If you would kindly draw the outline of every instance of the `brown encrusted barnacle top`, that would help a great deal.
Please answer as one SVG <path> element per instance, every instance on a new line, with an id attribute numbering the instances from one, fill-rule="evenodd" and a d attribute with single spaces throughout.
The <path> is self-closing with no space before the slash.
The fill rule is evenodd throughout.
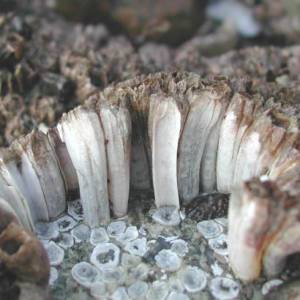
<path id="1" fill-rule="evenodd" d="M 242 187 L 232 193 L 230 202 L 229 217 L 229 252 L 231 264 L 236 274 L 242 279 L 247 281 L 252 280 L 257 278 L 263 269 L 267 276 L 273 277 L 277 275 L 283 270 L 287 257 L 300 251 L 299 235 L 300 233 L 300 191 L 299 186 L 300 172 L 299 167 L 284 174 L 275 181 L 254 179 L 245 183 Z"/>
<path id="2" fill-rule="evenodd" d="M 157 207 L 170 206 L 180 208 L 180 202 L 186 203 L 201 192 L 217 191 L 231 194 L 229 213 L 229 240 L 230 262 L 237 276 L 246 281 L 257 279 L 263 269 L 270 276 L 281 270 L 286 255 L 300 250 L 296 241 L 300 235 L 296 216 L 300 212 L 298 187 L 299 179 L 299 133 L 295 120 L 279 111 L 266 107 L 264 100 L 258 95 L 245 94 L 231 86 L 229 81 L 223 79 L 205 80 L 192 73 L 159 73 L 139 77 L 111 86 L 100 92 L 94 92 L 86 103 L 63 115 L 57 126 L 44 135 L 38 132 L 16 141 L 7 151 L 10 159 L 2 158 L 0 168 L 0 194 L 11 207 L 22 224 L 28 227 L 38 220 L 47 220 L 55 217 L 64 210 L 64 192 L 70 193 L 79 188 L 85 222 L 93 228 L 109 221 L 111 211 L 114 216 L 120 217 L 127 213 L 130 188 L 153 188 Z M 294 246 L 289 247 L 289 232 L 293 233 L 295 240 Z M 51 183 L 56 185 L 54 190 L 48 188 Z"/>
<path id="3" fill-rule="evenodd" d="M 43 285 L 48 285 L 50 267 L 47 254 L 42 245 L 32 234 L 26 231 L 19 225 L 12 221 L 0 234 L 0 259 L 9 271 L 16 275 L 20 280 L 32 282 Z"/>
<path id="4" fill-rule="evenodd" d="M 11 299 L 19 299 L 24 294 L 32 293 L 32 289 L 34 288 L 39 297 L 36 299 L 48 299 L 48 289 L 47 289 L 50 271 L 50 267 L 46 251 L 35 236 L 22 228 L 20 220 L 15 211 L 8 202 L 0 198 L 0 262 L 1 260 L 0 269 L 1 276 L 0 281 L 0 294 Z"/>

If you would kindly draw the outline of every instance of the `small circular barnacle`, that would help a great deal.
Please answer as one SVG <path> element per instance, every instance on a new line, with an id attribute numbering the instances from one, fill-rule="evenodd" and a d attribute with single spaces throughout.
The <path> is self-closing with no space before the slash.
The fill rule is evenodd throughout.
<path id="1" fill-rule="evenodd" d="M 77 243 L 89 240 L 90 238 L 91 231 L 89 227 L 90 226 L 88 226 L 84 224 L 80 224 L 76 226 L 71 230 L 71 234 L 75 240 L 76 244 Z"/>
<path id="2" fill-rule="evenodd" d="M 55 243 L 56 242 L 50 241 L 49 243 L 45 245 L 45 248 L 48 254 L 49 261 L 51 266 L 56 266 L 60 265 L 63 261 L 64 257 L 64 250 Z"/>
<path id="3" fill-rule="evenodd" d="M 210 290 L 212 294 L 216 299 L 223 300 L 230 299 L 234 299 L 239 295 L 240 289 L 239 284 L 233 280 L 229 278 L 223 277 L 216 277 L 211 280 L 210 286 Z"/>
<path id="4" fill-rule="evenodd" d="M 90 264 L 86 262 L 79 262 L 73 266 L 71 273 L 74 280 L 75 280 L 81 285 L 85 287 L 91 287 L 94 282 L 98 282 L 96 281 L 100 279 L 100 274 L 99 270 Z"/>
<path id="5" fill-rule="evenodd" d="M 120 250 L 115 244 L 111 243 L 101 243 L 103 244 L 98 244 L 94 249 L 91 255 L 90 259 L 91 263 L 95 265 L 97 268 L 102 269 L 113 267 L 115 267 L 119 265 L 120 255 Z"/>
<path id="6" fill-rule="evenodd" d="M 182 262 L 181 258 L 179 258 L 177 254 L 170 250 L 164 249 L 163 248 L 155 257 L 155 259 L 157 266 L 164 270 L 171 272 L 173 272 L 177 271 L 180 267 Z"/>
<path id="7" fill-rule="evenodd" d="M 146 238 L 142 237 L 144 238 L 140 238 L 129 241 L 125 244 L 125 248 L 124 249 L 130 253 L 130 254 L 138 256 L 144 256 L 148 250 L 147 242 Z"/>
<path id="8" fill-rule="evenodd" d="M 202 221 L 197 224 L 197 228 L 200 233 L 201 234 L 205 237 L 203 238 L 209 239 L 217 237 L 223 232 L 221 225 L 217 223 L 213 220 L 208 220 L 206 221 Z"/>
<path id="9" fill-rule="evenodd" d="M 140 299 L 145 297 L 147 293 L 148 289 L 148 285 L 146 282 L 140 281 L 136 281 L 136 282 L 132 284 L 132 285 L 128 287 L 128 294 L 131 299 Z"/>
<path id="10" fill-rule="evenodd" d="M 104 243 L 109 241 L 109 238 L 107 233 L 105 229 L 105 228 L 100 227 L 98 228 L 93 228 L 91 231 L 90 239 L 90 243 L 95 246 L 100 243 Z"/>
<path id="11" fill-rule="evenodd" d="M 207 275 L 204 271 L 197 267 L 188 266 L 183 272 L 182 277 L 182 281 L 184 286 L 187 291 L 191 293 L 195 293 L 202 290 L 206 287 L 207 283 Z"/>

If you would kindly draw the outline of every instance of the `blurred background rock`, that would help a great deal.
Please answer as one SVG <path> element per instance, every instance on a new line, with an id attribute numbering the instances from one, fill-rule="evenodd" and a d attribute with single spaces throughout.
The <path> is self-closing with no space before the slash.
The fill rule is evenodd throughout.
<path id="1" fill-rule="evenodd" d="M 0 146 L 9 144 L 13 139 L 39 126 L 53 126 L 62 114 L 85 100 L 88 96 L 110 84 L 131 78 L 137 75 L 160 71 L 192 71 L 204 76 L 227 76 L 243 90 L 262 93 L 267 99 L 273 92 L 280 99 L 299 99 L 298 83 L 300 71 L 300 50 L 298 46 L 300 38 L 300 0 L 261 0 L 162 0 L 158 1 L 120 0 L 0 0 Z"/>

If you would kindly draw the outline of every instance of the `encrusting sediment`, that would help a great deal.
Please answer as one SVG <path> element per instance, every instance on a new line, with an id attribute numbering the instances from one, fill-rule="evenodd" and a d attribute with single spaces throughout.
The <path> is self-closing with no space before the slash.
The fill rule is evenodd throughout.
<path id="1" fill-rule="evenodd" d="M 299 195 L 300 167 L 299 134 L 295 119 L 278 111 L 265 108 L 262 97 L 238 93 L 232 88 L 229 81 L 223 79 L 205 80 L 192 73 L 158 73 L 153 75 L 143 76 L 107 88 L 101 92 L 95 91 L 84 104 L 63 115 L 56 128 L 49 129 L 47 134 L 36 131 L 16 141 L 7 149 L 1 150 L 0 169 L 0 197 L 4 199 L 0 204 L 1 208 L 7 207 L 25 228 L 32 230 L 36 221 L 49 221 L 64 212 L 69 195 L 79 189 L 85 222 L 92 227 L 107 223 L 111 215 L 119 217 L 126 215 L 130 188 L 154 188 L 156 207 L 172 206 L 179 208 L 181 202 L 186 203 L 202 192 L 218 191 L 231 194 L 229 213 L 229 259 L 236 276 L 246 281 L 257 279 L 263 269 L 270 277 L 281 271 L 287 256 L 300 250 Z"/>

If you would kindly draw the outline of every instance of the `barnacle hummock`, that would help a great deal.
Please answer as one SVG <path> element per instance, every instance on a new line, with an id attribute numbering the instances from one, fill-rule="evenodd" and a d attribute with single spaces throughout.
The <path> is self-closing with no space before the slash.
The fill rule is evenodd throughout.
<path id="1" fill-rule="evenodd" d="M 140 77 L 111 86 L 100 92 L 94 92 L 84 104 L 63 115 L 56 128 L 51 129 L 45 134 L 37 130 L 16 141 L 8 148 L 1 152 L 0 169 L 0 195 L 4 200 L 0 202 L 1 211 L 9 211 L 25 228 L 33 230 L 36 223 L 53 220 L 66 210 L 68 198 L 78 190 L 83 208 L 83 221 L 93 228 L 109 222 L 111 216 L 121 217 L 127 214 L 130 190 L 153 188 L 156 208 L 176 210 L 202 192 L 217 191 L 230 194 L 228 241 L 224 235 L 210 242 L 211 249 L 222 255 L 229 250 L 229 261 L 237 277 L 248 282 L 258 278 L 263 270 L 270 276 L 276 275 L 283 269 L 286 256 L 300 251 L 300 226 L 299 222 L 300 206 L 300 162 L 299 133 L 296 121 L 290 116 L 266 107 L 262 97 L 238 92 L 231 86 L 230 81 L 221 78 L 205 80 L 192 73 L 159 73 Z M 213 234 L 207 223 L 198 223 L 198 229 L 205 236 Z M 104 251 L 100 246 L 96 249 L 90 260 L 100 264 L 98 255 Z M 105 237 L 103 233 L 94 229 L 92 243 Z M 215 231 L 222 230 L 218 223 L 214 222 Z M 112 248 L 115 252 L 114 263 L 118 258 L 118 251 Z M 115 245 L 107 244 L 107 251 Z M 232 294 L 238 288 L 232 285 Z M 139 250 L 136 244 L 132 249 Z M 167 214 L 166 219 L 172 216 Z"/>

